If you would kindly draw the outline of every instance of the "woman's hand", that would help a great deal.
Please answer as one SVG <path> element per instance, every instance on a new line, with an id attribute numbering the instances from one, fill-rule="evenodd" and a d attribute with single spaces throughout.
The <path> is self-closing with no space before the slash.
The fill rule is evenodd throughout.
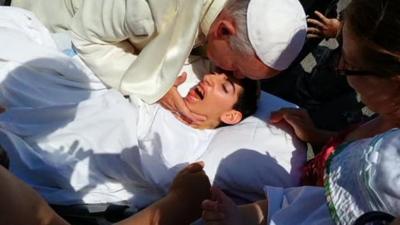
<path id="1" fill-rule="evenodd" d="M 309 115 L 306 111 L 302 109 L 288 108 L 283 108 L 277 111 L 276 111 L 271 114 L 270 122 L 274 123 L 285 122 L 291 126 L 296 136 L 301 140 L 305 142 L 308 142 L 313 145 L 320 146 L 324 145 L 332 135 L 336 134 L 335 133 L 319 129 L 315 126 Z"/>

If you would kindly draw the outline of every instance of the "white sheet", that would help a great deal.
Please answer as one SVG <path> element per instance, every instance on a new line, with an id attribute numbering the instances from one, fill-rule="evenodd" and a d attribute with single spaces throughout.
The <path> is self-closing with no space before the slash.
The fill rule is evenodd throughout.
<path id="1" fill-rule="evenodd" d="M 304 147 L 282 129 L 265 126 L 264 122 L 254 117 L 246 120 L 237 126 L 210 131 L 197 131 L 174 120 L 172 115 L 158 106 L 132 105 L 118 92 L 109 90 L 74 57 L 70 58 L 58 51 L 48 34 L 32 15 L 22 10 L 0 8 L 0 64 L 0 78 L 1 84 L 0 103 L 8 108 L 7 112 L 0 115 L 0 143 L 10 154 L 12 172 L 33 186 L 51 203 L 63 204 L 115 202 L 127 201 L 138 207 L 142 207 L 159 198 L 168 190 L 169 184 L 178 170 L 188 163 L 199 160 L 206 161 L 206 171 L 211 181 L 230 191 L 240 198 L 249 199 L 258 198 L 262 190 L 258 185 L 287 186 L 297 185 L 298 179 L 298 168 L 305 161 Z M 268 101 L 267 109 L 263 108 L 259 111 L 261 118 L 269 111 L 289 104 L 264 93 L 263 101 Z M 194 67 L 184 68 L 191 71 Z"/>

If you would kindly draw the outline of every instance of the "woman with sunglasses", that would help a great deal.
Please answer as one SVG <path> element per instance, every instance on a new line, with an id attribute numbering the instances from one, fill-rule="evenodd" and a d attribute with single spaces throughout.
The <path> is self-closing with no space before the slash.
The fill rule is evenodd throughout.
<path id="1" fill-rule="evenodd" d="M 289 124 L 300 139 L 315 145 L 325 146 L 320 154 L 306 166 L 303 182 L 308 185 L 320 185 L 325 187 L 311 186 L 291 188 L 264 187 L 268 199 L 239 207 L 215 187 L 212 191 L 212 200 L 203 201 L 203 219 L 209 224 L 274 224 L 278 225 L 287 224 L 295 225 L 304 224 L 354 224 L 358 217 L 368 212 L 379 211 L 387 213 L 396 217 L 400 217 L 400 144 L 400 96 L 400 0 L 353 0 L 345 11 L 342 32 L 343 42 L 341 58 L 337 66 L 338 74 L 345 76 L 350 85 L 359 94 L 361 101 L 377 114 L 375 118 L 355 128 L 336 133 L 316 129 L 305 111 L 294 109 L 282 109 L 272 115 L 271 120 L 276 123 L 285 122 Z"/>

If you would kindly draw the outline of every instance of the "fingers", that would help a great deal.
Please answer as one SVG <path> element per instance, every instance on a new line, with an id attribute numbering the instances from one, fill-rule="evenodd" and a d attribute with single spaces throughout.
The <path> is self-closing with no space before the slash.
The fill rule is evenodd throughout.
<path id="1" fill-rule="evenodd" d="M 278 123 L 282 121 L 283 117 L 283 113 L 280 111 L 276 111 L 271 113 L 269 121 L 272 123 Z"/>
<path id="2" fill-rule="evenodd" d="M 178 173 L 180 174 L 184 174 L 200 172 L 203 170 L 204 166 L 204 162 L 200 161 L 198 162 L 197 162 L 190 164 L 184 168 Z"/>
<path id="3" fill-rule="evenodd" d="M 306 20 L 308 21 L 307 22 L 311 25 L 312 25 L 321 29 L 325 28 L 325 24 L 324 24 L 321 22 L 315 19 L 310 18 Z"/>
<path id="4" fill-rule="evenodd" d="M 286 116 L 287 118 L 287 114 L 303 114 L 303 110 L 302 109 L 290 108 L 283 108 L 279 110 L 271 113 L 270 120 L 271 123 L 278 123 L 285 119 Z"/>
<path id="5" fill-rule="evenodd" d="M 198 161 L 200 162 L 196 162 L 191 164 L 186 167 L 187 171 L 191 173 L 194 173 L 199 172 L 203 170 L 204 166 L 205 165 L 203 161 Z"/>
<path id="6" fill-rule="evenodd" d="M 302 121 L 302 116 L 298 114 L 285 114 L 284 117 L 285 121 L 294 129 L 296 130 L 298 126 Z"/>
<path id="7" fill-rule="evenodd" d="M 214 222 L 219 221 L 224 219 L 224 215 L 221 211 L 220 213 L 219 204 L 217 201 L 208 200 L 204 200 L 201 205 L 201 206 L 203 210 L 202 216 L 203 220 L 207 221 L 208 222 Z"/>
<path id="8" fill-rule="evenodd" d="M 178 76 L 174 84 L 175 87 L 176 85 L 176 87 L 180 85 L 186 81 L 187 77 L 187 73 L 185 72 L 183 72 L 182 75 Z"/>
<path id="9" fill-rule="evenodd" d="M 207 199 L 202 202 L 201 206 L 203 210 L 212 211 L 218 211 L 218 203 L 217 201 L 209 200 Z"/>
<path id="10" fill-rule="evenodd" d="M 203 122 L 208 118 L 205 116 L 201 115 L 191 112 L 187 107 L 183 99 L 182 99 L 177 102 L 177 109 L 179 113 L 183 115 L 182 119 L 191 124 L 194 123 L 199 123 Z"/>
<path id="11" fill-rule="evenodd" d="M 311 39 L 318 38 L 322 38 L 322 36 L 315 34 L 307 34 L 307 38 Z"/>
<path id="12" fill-rule="evenodd" d="M 214 186 L 212 187 L 211 188 L 211 193 L 212 199 L 220 203 L 224 203 L 228 197 L 218 188 Z"/>
<path id="13" fill-rule="evenodd" d="M 206 116 L 197 114 L 192 112 L 187 106 L 184 100 L 177 90 L 176 86 L 174 86 L 162 97 L 159 102 L 163 108 L 164 108 L 172 112 L 176 118 L 185 123 L 189 125 L 193 125 L 198 126 L 208 118 Z M 186 79 L 186 74 L 185 72 L 182 76 L 177 78 L 176 84 L 178 85 Z"/>
<path id="14" fill-rule="evenodd" d="M 322 31 L 318 28 L 313 27 L 309 27 L 308 29 L 307 27 L 307 38 L 320 38 L 324 37 L 322 35 Z"/>
<path id="15" fill-rule="evenodd" d="M 326 24 L 327 23 L 329 22 L 329 19 L 324 15 L 318 11 L 314 11 L 315 15 L 317 15 L 317 16 L 322 22 Z"/>
<path id="16" fill-rule="evenodd" d="M 204 220 L 209 222 L 214 221 L 220 221 L 224 219 L 224 214 L 220 212 L 214 211 L 210 211 L 204 210 L 202 214 L 203 221 Z"/>
<path id="17" fill-rule="evenodd" d="M 317 34 L 317 35 L 321 34 L 321 30 L 318 28 L 313 27 L 309 27 L 308 29 L 307 27 L 307 34 Z"/>

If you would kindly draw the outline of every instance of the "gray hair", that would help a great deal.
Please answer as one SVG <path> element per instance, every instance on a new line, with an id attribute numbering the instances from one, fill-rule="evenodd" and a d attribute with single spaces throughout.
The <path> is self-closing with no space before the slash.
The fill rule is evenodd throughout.
<path id="1" fill-rule="evenodd" d="M 247 23 L 247 10 L 250 0 L 229 0 L 224 8 L 227 14 L 231 16 L 235 22 L 236 27 L 237 31 L 237 35 L 231 36 L 230 41 L 230 45 L 234 51 L 247 55 L 251 55 L 256 54 L 251 44 L 248 36 Z"/>

